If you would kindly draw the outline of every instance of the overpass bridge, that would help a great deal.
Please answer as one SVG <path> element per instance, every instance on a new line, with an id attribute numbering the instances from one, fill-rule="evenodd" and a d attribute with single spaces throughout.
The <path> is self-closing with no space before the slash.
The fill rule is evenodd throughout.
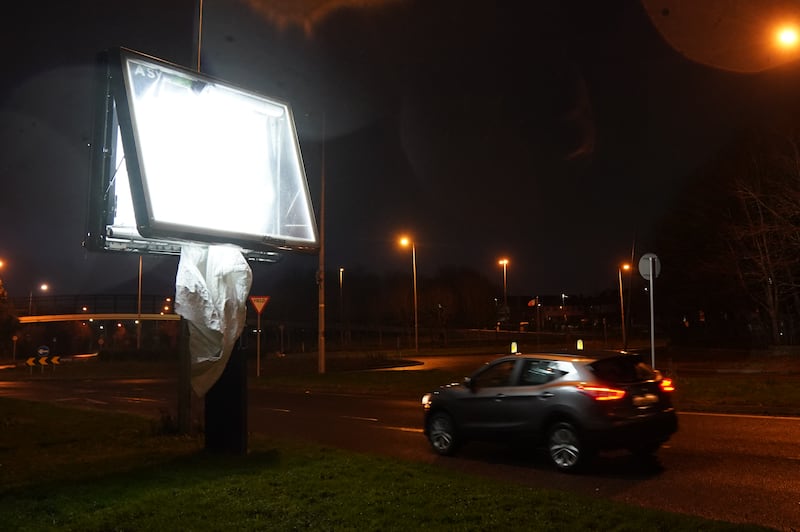
<path id="1" fill-rule="evenodd" d="M 18 318 L 21 324 L 43 323 L 73 321 L 152 321 L 156 320 L 161 321 L 176 321 L 180 320 L 180 316 L 173 313 L 161 313 L 157 314 L 151 313 L 144 314 L 134 313 L 75 313 L 71 314 L 54 314 L 42 315 L 22 316 Z"/>

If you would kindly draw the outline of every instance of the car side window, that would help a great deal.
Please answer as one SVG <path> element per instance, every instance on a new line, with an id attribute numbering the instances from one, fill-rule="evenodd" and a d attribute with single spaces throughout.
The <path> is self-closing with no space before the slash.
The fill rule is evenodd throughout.
<path id="1" fill-rule="evenodd" d="M 479 388 L 509 386 L 511 383 L 511 377 L 517 360 L 509 360 L 492 365 L 472 379 L 473 385 Z"/>
<path id="2" fill-rule="evenodd" d="M 519 380 L 519 384 L 523 386 L 538 385 L 545 384 L 554 380 L 569 372 L 559 367 L 558 361 L 531 359 L 527 359 L 524 363 Z"/>

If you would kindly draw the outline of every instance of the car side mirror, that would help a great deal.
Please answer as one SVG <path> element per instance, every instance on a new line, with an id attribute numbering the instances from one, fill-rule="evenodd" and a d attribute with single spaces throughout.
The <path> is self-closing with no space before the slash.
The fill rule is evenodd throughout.
<path id="1" fill-rule="evenodd" d="M 471 390 L 474 388 L 474 384 L 471 378 L 472 377 L 464 377 L 463 381 L 463 385 L 467 388 Z"/>

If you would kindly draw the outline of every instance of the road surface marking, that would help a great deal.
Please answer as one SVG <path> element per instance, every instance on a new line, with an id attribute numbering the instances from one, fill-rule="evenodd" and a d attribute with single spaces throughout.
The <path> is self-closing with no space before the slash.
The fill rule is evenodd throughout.
<path id="1" fill-rule="evenodd" d="M 687 412 L 681 411 L 677 413 L 682 416 L 685 415 L 706 416 L 717 417 L 726 417 L 741 418 L 758 419 L 781 420 L 785 420 L 800 421 L 800 417 L 794 416 L 776 416 L 766 415 L 723 413 L 697 412 Z"/>
<path id="2" fill-rule="evenodd" d="M 355 416 L 339 416 L 342 418 L 356 420 L 373 422 L 377 422 L 380 421 L 376 418 L 363 417 Z"/>

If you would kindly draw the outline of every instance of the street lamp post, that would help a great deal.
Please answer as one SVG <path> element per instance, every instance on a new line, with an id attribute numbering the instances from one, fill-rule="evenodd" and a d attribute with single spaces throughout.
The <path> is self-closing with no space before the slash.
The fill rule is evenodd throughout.
<path id="1" fill-rule="evenodd" d="M 343 278 L 344 268 L 340 266 L 339 271 L 339 292 L 340 314 L 340 335 L 341 345 L 344 346 L 344 315 L 343 292 Z"/>
<path id="2" fill-rule="evenodd" d="M 508 307 L 507 292 L 507 267 L 510 261 L 506 258 L 498 260 L 498 264 L 503 266 L 503 301 L 504 307 Z"/>
<path id="3" fill-rule="evenodd" d="M 141 349 L 141 329 L 142 297 L 142 256 L 140 253 L 139 257 L 138 280 L 137 305 L 136 335 L 136 344 L 137 350 Z"/>
<path id="4" fill-rule="evenodd" d="M 29 295 L 29 305 L 28 314 L 29 316 L 33 315 L 32 309 L 33 311 L 32 302 L 34 289 L 31 289 Z M 46 292 L 49 288 L 49 286 L 45 283 L 43 283 L 38 287 L 42 292 Z"/>
<path id="5" fill-rule="evenodd" d="M 627 340 L 626 327 L 625 310 L 623 292 L 622 271 L 629 271 L 631 267 L 629 263 L 622 263 L 618 269 L 619 289 L 621 319 L 621 328 L 622 336 L 623 350 L 627 350 Z"/>
<path id="6" fill-rule="evenodd" d="M 419 352 L 418 333 L 419 326 L 418 317 L 418 307 L 417 284 L 417 273 L 416 260 L 415 243 L 407 237 L 401 237 L 400 242 L 399 240 L 401 246 L 406 247 L 411 246 L 412 254 L 413 291 L 414 315 L 415 352 Z"/>

